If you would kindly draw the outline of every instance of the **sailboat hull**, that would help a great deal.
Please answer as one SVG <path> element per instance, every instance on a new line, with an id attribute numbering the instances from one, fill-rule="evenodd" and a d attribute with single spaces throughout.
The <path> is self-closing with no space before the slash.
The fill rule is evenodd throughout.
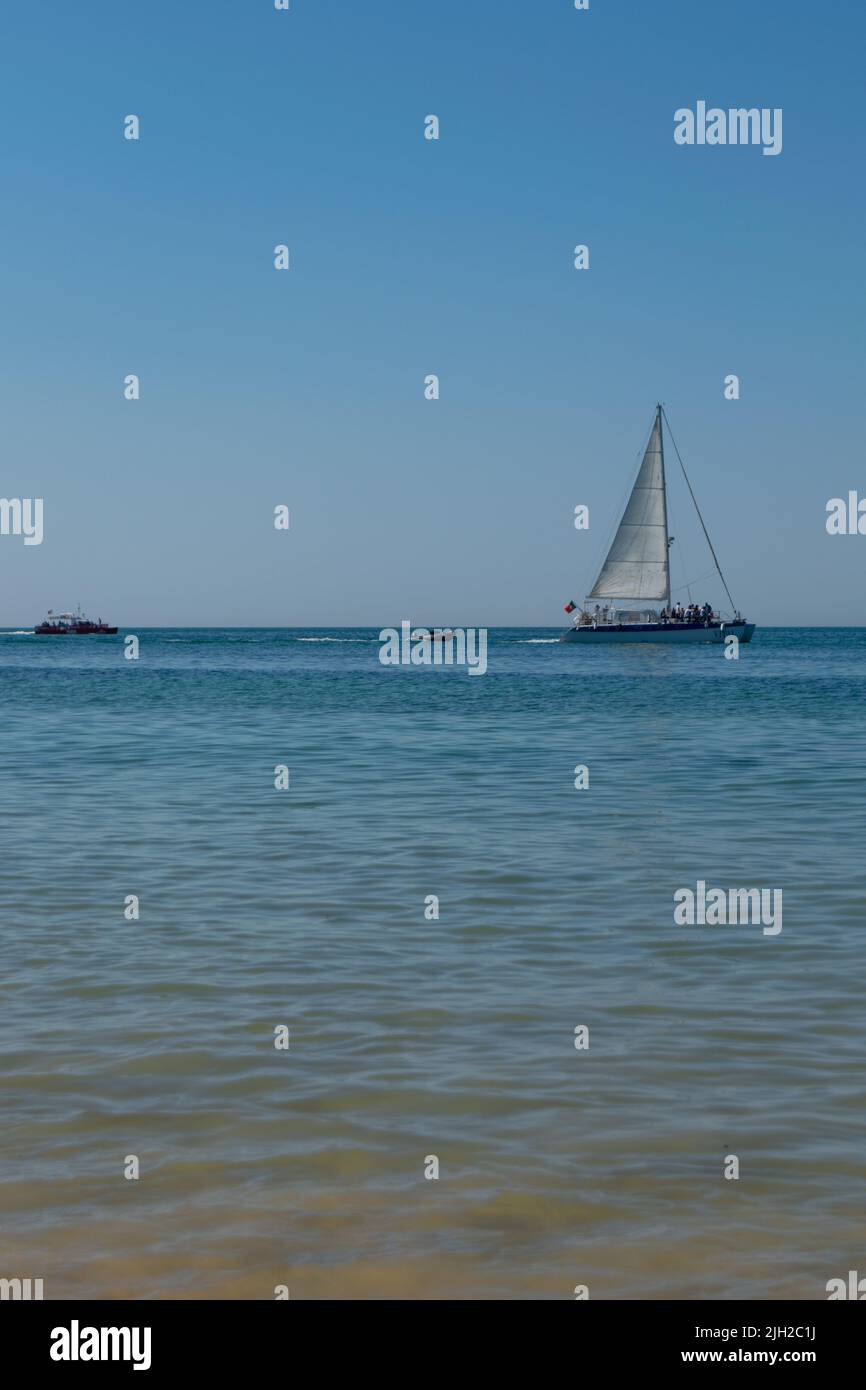
<path id="1" fill-rule="evenodd" d="M 707 643 L 723 644 L 727 636 L 735 635 L 741 643 L 749 643 L 755 630 L 755 624 L 741 621 L 707 625 L 697 624 L 634 624 L 573 627 L 562 634 L 560 641 L 588 645 L 603 643 L 639 642 L 660 644 Z"/>

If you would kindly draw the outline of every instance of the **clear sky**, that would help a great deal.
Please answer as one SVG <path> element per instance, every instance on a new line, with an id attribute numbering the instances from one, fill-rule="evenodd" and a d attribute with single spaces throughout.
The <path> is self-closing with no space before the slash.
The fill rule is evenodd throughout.
<path id="1" fill-rule="evenodd" d="M 0 496 L 45 498 L 44 543 L 0 535 L 0 624 L 32 624 L 48 609 L 77 604 L 123 625 L 478 623 L 557 625 L 565 601 L 586 594 L 660 399 L 664 402 L 736 601 L 758 623 L 865 623 L 866 538 L 825 534 L 827 499 L 866 487 L 864 460 L 864 9 L 850 0 L 596 0 L 582 13 L 568 0 L 293 0 L 286 14 L 267 0 L 47 0 L 4 7 L 2 22 L 2 482 Z M 677 147 L 673 139 L 675 109 L 697 104 L 783 108 L 783 152 L 770 158 L 754 147 Z M 673 533 L 697 537 L 693 519 L 673 496 Z M 694 578 L 710 567 L 695 537 L 686 552 Z M 290 532 L 273 529 L 273 507 L 291 507 Z M 575 504 L 590 505 L 590 531 L 574 531 Z M 141 400 L 123 399 L 127 373 L 141 376 Z M 123 139 L 125 115 L 141 117 L 140 141 Z M 590 270 L 572 268 L 576 243 L 590 246 Z M 724 376 L 740 376 L 740 400 L 723 399 Z M 290 270 L 272 268 L 277 243 L 290 246 Z M 424 377 L 439 374 L 441 399 L 424 400 Z M 427 114 L 441 119 L 439 142 L 423 139 Z"/>

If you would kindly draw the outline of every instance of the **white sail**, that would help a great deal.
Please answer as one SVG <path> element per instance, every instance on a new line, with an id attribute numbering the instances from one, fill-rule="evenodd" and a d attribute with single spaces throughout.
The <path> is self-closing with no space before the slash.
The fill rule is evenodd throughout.
<path id="1" fill-rule="evenodd" d="M 670 601 L 666 496 L 660 410 L 659 411 L 630 497 L 614 539 L 589 598 Z"/>

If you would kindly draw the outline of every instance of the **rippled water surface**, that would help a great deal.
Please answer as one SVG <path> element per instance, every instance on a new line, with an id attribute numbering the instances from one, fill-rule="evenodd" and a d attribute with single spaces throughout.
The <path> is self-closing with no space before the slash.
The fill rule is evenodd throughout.
<path id="1" fill-rule="evenodd" d="M 140 661 L 123 660 L 123 640 L 0 635 L 0 808 L 1 1276 L 44 1277 L 46 1297 L 271 1297 L 278 1283 L 302 1297 L 569 1298 L 582 1282 L 594 1298 L 824 1298 L 826 1280 L 864 1266 L 864 918 L 866 630 L 761 630 L 735 663 L 714 647 L 566 647 L 547 632 L 492 631 L 487 673 L 381 667 L 374 631 L 142 630 Z M 675 925 L 673 893 L 695 884 L 782 889 L 784 927 Z M 274 790 L 275 765 L 290 768 L 289 790 Z M 740 1180 L 723 1178 L 726 1155 L 739 1157 Z M 575 765 L 589 767 L 589 789 L 574 789 Z M 139 896 L 140 920 L 125 921 L 124 901 Z M 289 1051 L 273 1047 L 278 1025 L 290 1028 Z M 574 1049 L 576 1026 L 589 1027 L 589 1050 Z M 425 920 L 425 898 L 439 896 L 439 920 Z M 139 1180 L 124 1179 L 127 1155 L 140 1161 Z M 439 1158 L 439 1181 L 424 1180 L 429 1155 Z"/>

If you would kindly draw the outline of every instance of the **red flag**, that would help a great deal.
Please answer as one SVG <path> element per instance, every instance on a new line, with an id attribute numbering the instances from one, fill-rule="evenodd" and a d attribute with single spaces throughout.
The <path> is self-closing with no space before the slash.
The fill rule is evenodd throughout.
<path id="1" fill-rule="evenodd" d="M 564 610 L 566 613 L 570 613 L 575 610 L 577 605 L 573 601 L 569 601 L 568 605 L 565 605 Z"/>

